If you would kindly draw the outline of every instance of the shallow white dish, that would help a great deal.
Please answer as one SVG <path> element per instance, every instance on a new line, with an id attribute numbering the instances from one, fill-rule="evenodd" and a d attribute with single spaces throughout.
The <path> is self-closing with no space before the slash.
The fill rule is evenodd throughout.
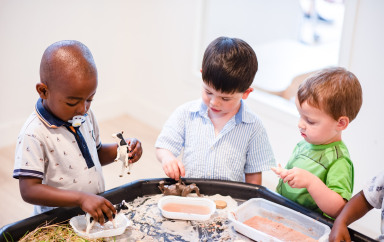
<path id="1" fill-rule="evenodd" d="M 172 219 L 191 220 L 199 220 L 201 221 L 208 220 L 211 216 L 216 210 L 216 204 L 211 200 L 207 198 L 193 197 L 168 196 L 164 196 L 164 197 L 160 199 L 158 203 L 158 207 L 164 217 Z M 164 206 L 169 203 L 173 203 L 185 205 L 192 205 L 205 206 L 209 208 L 209 213 L 204 215 L 200 214 L 187 213 L 175 212 L 170 212 L 163 209 Z"/>
<path id="2" fill-rule="evenodd" d="M 245 221 L 255 216 L 260 216 L 281 224 L 304 234 L 318 241 L 327 241 L 330 233 L 330 227 L 314 219 L 296 211 L 272 202 L 262 198 L 253 198 L 243 203 L 233 211 L 228 211 L 228 217 L 235 229 L 237 231 L 256 241 L 282 241 L 274 237 L 256 229 L 244 224 Z"/>
<path id="3" fill-rule="evenodd" d="M 73 229 L 79 236 L 88 238 L 90 239 L 115 236 L 123 234 L 125 230 L 131 223 L 123 213 L 115 215 L 115 219 L 116 228 L 114 228 L 112 223 L 113 222 L 109 221 L 102 226 L 98 223 L 95 224 L 90 231 L 89 234 L 86 234 L 86 222 L 85 215 L 81 215 L 71 218 L 69 222 Z"/>

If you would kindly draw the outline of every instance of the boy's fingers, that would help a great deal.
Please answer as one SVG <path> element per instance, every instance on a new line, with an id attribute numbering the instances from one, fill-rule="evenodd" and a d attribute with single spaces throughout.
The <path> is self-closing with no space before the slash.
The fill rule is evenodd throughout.
<path id="1" fill-rule="evenodd" d="M 174 178 L 177 182 L 178 181 L 180 177 L 180 173 L 179 168 L 177 163 L 174 163 L 173 166 Z"/>
<path id="2" fill-rule="evenodd" d="M 104 224 L 104 217 L 103 212 L 100 208 L 96 210 L 96 216 L 93 217 L 94 221 L 95 220 L 102 225 Z"/>
<path id="3" fill-rule="evenodd" d="M 135 145 L 130 148 L 131 150 L 129 154 L 129 157 L 131 157 L 131 163 L 133 163 L 137 161 L 141 158 L 142 154 L 141 142 L 140 144 L 140 142 L 136 142 Z"/>
<path id="4" fill-rule="evenodd" d="M 108 207 L 106 207 L 106 208 L 103 212 L 108 218 L 109 221 L 112 221 L 113 219 L 113 215 L 115 212 L 114 208 L 112 209 Z"/>
<path id="5" fill-rule="evenodd" d="M 277 164 L 279 165 L 276 167 L 271 167 L 271 169 L 275 174 L 280 175 L 284 172 L 284 170 L 286 169 L 282 168 L 281 164 Z"/>
<path id="6" fill-rule="evenodd" d="M 116 210 L 112 203 L 110 201 L 106 200 L 106 206 L 109 207 L 107 208 L 113 212 L 111 213 L 116 213 Z"/>
<path id="7" fill-rule="evenodd" d="M 288 182 L 292 180 L 293 180 L 294 176 L 291 174 L 287 175 L 284 179 L 284 182 Z"/>
<path id="8" fill-rule="evenodd" d="M 180 176 L 184 177 L 185 175 L 185 170 L 184 166 L 180 160 L 178 160 L 178 168 Z"/>
<path id="9" fill-rule="evenodd" d="M 275 174 L 279 175 L 279 173 L 276 167 L 271 167 L 271 169 Z"/>

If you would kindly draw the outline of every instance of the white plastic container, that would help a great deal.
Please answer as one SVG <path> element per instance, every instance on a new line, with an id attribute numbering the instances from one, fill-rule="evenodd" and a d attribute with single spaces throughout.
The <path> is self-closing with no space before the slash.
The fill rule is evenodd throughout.
<path id="1" fill-rule="evenodd" d="M 326 225 L 294 210 L 288 208 L 261 198 L 253 198 L 243 203 L 233 211 L 228 211 L 228 217 L 234 226 L 235 230 L 254 240 L 261 241 L 282 241 L 274 237 L 249 226 L 244 224 L 245 221 L 255 216 L 263 217 L 282 224 L 285 226 L 302 233 L 318 241 L 327 241 L 330 233 L 330 228 Z"/>
<path id="2" fill-rule="evenodd" d="M 161 211 L 162 215 L 167 218 L 173 219 L 190 220 L 199 220 L 201 221 L 208 220 L 215 211 L 216 207 L 215 203 L 211 200 L 207 198 L 193 197 L 168 196 L 164 196 L 164 197 L 160 199 L 158 203 L 158 207 Z M 184 205 L 192 205 L 205 206 L 209 208 L 209 213 L 207 214 L 181 213 L 183 212 L 173 212 L 167 211 L 163 209 L 165 205 L 170 203 L 174 203 Z"/>
<path id="3" fill-rule="evenodd" d="M 111 237 L 123 234 L 126 228 L 131 225 L 131 221 L 122 213 L 116 215 L 114 219 L 116 228 L 114 228 L 112 223 L 113 222 L 109 221 L 102 226 L 96 222 L 88 234 L 85 232 L 86 228 L 86 222 L 85 215 L 81 215 L 71 218 L 69 222 L 73 229 L 79 236 L 91 239 Z"/>

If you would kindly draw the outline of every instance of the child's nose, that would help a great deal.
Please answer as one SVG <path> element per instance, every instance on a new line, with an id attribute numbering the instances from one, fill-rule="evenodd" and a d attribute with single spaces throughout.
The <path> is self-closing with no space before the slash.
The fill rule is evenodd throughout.
<path id="1" fill-rule="evenodd" d="M 211 105 L 214 106 L 218 106 L 219 104 L 219 99 L 215 97 L 212 97 L 210 101 Z"/>
<path id="2" fill-rule="evenodd" d="M 302 130 L 303 129 L 305 129 L 305 125 L 303 120 L 304 119 L 300 118 L 298 124 L 298 128 Z"/>
<path id="3" fill-rule="evenodd" d="M 79 115 L 83 115 L 88 111 L 89 105 L 86 104 L 86 103 L 83 103 L 79 104 L 77 109 L 76 111 Z"/>

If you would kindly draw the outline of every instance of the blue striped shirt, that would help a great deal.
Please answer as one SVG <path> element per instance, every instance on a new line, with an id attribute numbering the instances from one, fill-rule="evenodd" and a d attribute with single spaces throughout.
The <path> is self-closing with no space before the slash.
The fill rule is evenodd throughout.
<path id="1" fill-rule="evenodd" d="M 199 99 L 185 104 L 176 109 L 165 124 L 156 142 L 155 147 L 170 150 L 177 158 L 183 150 L 182 161 L 185 167 L 185 177 L 192 178 L 218 179 L 222 180 L 239 181 L 245 182 L 245 173 L 254 173 L 268 170 L 275 165 L 275 161 L 271 147 L 264 127 L 260 119 L 246 107 L 245 103 L 241 99 L 241 106 L 237 114 L 229 120 L 216 137 L 213 124 L 209 118 L 207 106 Z"/>

